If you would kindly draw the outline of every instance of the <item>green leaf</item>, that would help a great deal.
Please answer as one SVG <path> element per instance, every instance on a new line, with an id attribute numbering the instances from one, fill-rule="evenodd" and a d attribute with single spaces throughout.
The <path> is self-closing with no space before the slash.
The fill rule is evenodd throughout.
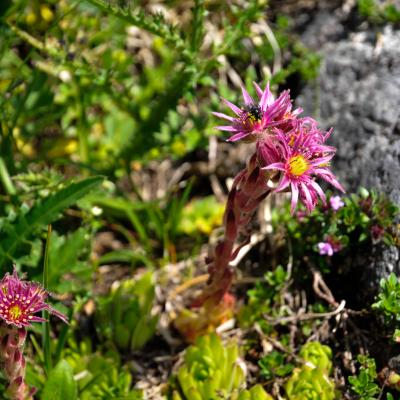
<path id="1" fill-rule="evenodd" d="M 134 10 L 129 7 L 124 8 L 103 0 L 87 0 L 87 2 L 91 4 L 103 12 L 104 12 L 137 27 L 162 38 L 169 44 L 173 46 L 178 51 L 185 51 L 185 44 L 180 34 L 175 27 L 167 23 L 164 17 L 161 13 L 155 14 L 145 14 L 142 9 Z"/>
<path id="2" fill-rule="evenodd" d="M 50 224 L 56 220 L 59 213 L 68 207 L 74 204 L 81 198 L 91 191 L 95 187 L 102 182 L 103 177 L 95 176 L 73 183 L 62 189 L 56 193 L 51 195 L 41 202 L 37 203 L 25 214 L 21 213 L 14 224 L 10 228 L 0 246 L 0 265 L 3 265 L 7 259 L 12 260 L 19 246 L 38 228 Z"/>
<path id="3" fill-rule="evenodd" d="M 57 365 L 51 372 L 47 381 L 44 387 L 43 392 L 41 399 L 44 400 L 73 400 L 77 399 L 77 385 L 73 377 L 73 372 L 72 368 L 65 360 L 61 360 Z"/>

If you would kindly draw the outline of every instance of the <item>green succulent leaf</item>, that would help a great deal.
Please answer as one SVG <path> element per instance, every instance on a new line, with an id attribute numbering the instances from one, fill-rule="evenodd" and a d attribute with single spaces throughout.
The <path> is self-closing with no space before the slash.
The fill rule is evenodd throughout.
<path id="1" fill-rule="evenodd" d="M 129 279 L 120 283 L 118 287 L 114 288 L 108 296 L 104 296 L 98 299 L 98 308 L 95 316 L 97 323 L 99 335 L 112 341 L 118 349 L 125 351 L 129 349 L 134 350 L 140 349 L 154 336 L 158 320 L 158 316 L 152 314 L 155 297 L 155 285 L 153 279 L 153 274 L 149 271 L 137 279 Z"/>
<path id="2" fill-rule="evenodd" d="M 199 337 L 194 345 L 191 346 L 186 350 L 184 358 L 185 363 L 178 371 L 176 378 L 181 390 L 184 395 L 186 400 L 197 398 L 215 400 L 222 398 L 233 398 L 238 395 L 239 391 L 245 380 L 245 375 L 243 370 L 238 363 L 239 357 L 239 346 L 235 343 L 229 343 L 225 347 L 217 334 L 211 334 L 210 335 Z"/>
<path id="3" fill-rule="evenodd" d="M 61 360 L 57 365 L 51 372 L 45 385 L 43 389 L 42 400 L 73 400 L 77 399 L 77 385 L 74 379 L 73 374 L 73 370 L 67 361 Z"/>

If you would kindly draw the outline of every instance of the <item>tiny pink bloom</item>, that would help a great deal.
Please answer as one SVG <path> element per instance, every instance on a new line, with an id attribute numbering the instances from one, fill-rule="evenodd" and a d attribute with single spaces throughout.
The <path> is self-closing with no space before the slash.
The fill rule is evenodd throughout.
<path id="1" fill-rule="evenodd" d="M 326 202 L 325 195 L 321 187 L 316 183 L 315 178 L 318 177 L 323 179 L 338 189 L 345 191 L 329 169 L 329 161 L 333 158 L 335 150 L 331 147 L 323 145 L 326 136 L 314 127 L 311 129 L 304 125 L 299 125 L 295 131 L 289 132 L 285 132 L 277 130 L 275 133 L 275 154 L 279 148 L 280 161 L 271 163 L 271 158 L 265 157 L 266 165 L 263 169 L 270 170 L 276 170 L 281 172 L 281 179 L 275 191 L 278 192 L 290 188 L 292 194 L 291 205 L 291 211 L 293 215 L 299 199 L 303 202 L 309 212 L 314 208 L 319 197 L 325 205 Z M 269 154 L 269 149 L 264 152 Z"/>
<path id="2" fill-rule="evenodd" d="M 329 200 L 330 205 L 333 210 L 336 211 L 345 205 L 343 201 L 342 201 L 340 196 L 331 196 Z"/>
<path id="3" fill-rule="evenodd" d="M 342 243 L 336 238 L 333 236 L 329 235 L 325 237 L 325 242 L 321 242 L 317 244 L 318 249 L 320 255 L 324 255 L 331 256 L 335 253 L 341 250 L 343 247 Z"/>
<path id="4" fill-rule="evenodd" d="M 222 118 L 230 122 L 230 125 L 221 126 L 215 127 L 220 130 L 229 132 L 233 135 L 227 140 L 233 142 L 241 140 L 252 141 L 257 139 L 257 135 L 262 133 L 273 127 L 279 127 L 283 130 L 285 125 L 290 126 L 290 120 L 295 118 L 303 111 L 299 109 L 292 111 L 292 103 L 289 95 L 289 91 L 285 91 L 275 100 L 269 88 L 269 83 L 263 91 L 256 83 L 254 83 L 259 101 L 255 101 L 243 87 L 242 92 L 244 101 L 244 105 L 240 108 L 225 99 L 221 100 L 237 115 L 233 117 L 219 112 L 212 112 L 215 116 Z"/>
<path id="5" fill-rule="evenodd" d="M 46 310 L 50 313 L 55 315 L 63 321 L 68 323 L 67 318 L 61 313 L 45 302 L 49 294 L 40 284 L 19 279 L 16 269 L 14 268 L 13 275 L 7 273 L 0 282 L 0 318 L 10 325 L 14 325 L 20 328 L 25 326 L 29 326 L 33 322 L 44 322 L 44 319 L 35 315 L 42 310 Z"/>
<path id="6" fill-rule="evenodd" d="M 334 250 L 332 246 L 329 242 L 319 242 L 317 245 L 319 252 L 320 255 L 324 255 L 331 256 L 334 254 Z"/>

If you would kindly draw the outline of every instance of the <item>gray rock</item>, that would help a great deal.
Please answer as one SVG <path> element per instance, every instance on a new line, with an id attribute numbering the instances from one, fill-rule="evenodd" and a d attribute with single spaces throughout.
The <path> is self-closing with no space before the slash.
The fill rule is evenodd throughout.
<path id="1" fill-rule="evenodd" d="M 333 169 L 348 192 L 356 191 L 359 186 L 376 189 L 387 194 L 393 201 L 400 205 L 400 32 L 388 26 L 377 34 L 367 31 L 349 35 L 336 41 L 328 41 L 339 36 L 324 33 L 320 35 L 328 40 L 319 50 L 323 57 L 320 76 L 317 82 L 306 86 L 296 101 L 305 111 L 304 115 L 314 115 L 325 129 L 334 126 L 334 132 L 329 142 L 337 147 L 337 155 L 333 163 Z M 365 271 L 359 281 L 361 285 L 368 285 L 368 294 L 376 293 L 380 278 L 388 275 L 391 270 L 400 275 L 400 262 L 399 249 L 380 246 L 372 249 L 370 254 L 365 259 Z M 310 42 L 310 37 L 317 35 L 315 30 L 322 22 L 316 17 L 315 25 L 311 24 L 304 34 L 305 40 L 315 48 L 322 42 Z M 338 17 L 332 16 L 336 21 L 340 24 Z"/>
<path id="2" fill-rule="evenodd" d="M 312 23 L 308 25 L 308 29 L 304 33 L 302 36 L 302 42 L 307 45 L 307 47 L 314 49 L 319 49 L 322 45 L 328 41 L 335 41 L 341 39 L 339 38 L 345 34 L 344 26 L 340 22 L 339 16 L 335 13 L 330 12 L 326 10 L 323 10 L 316 15 Z"/>

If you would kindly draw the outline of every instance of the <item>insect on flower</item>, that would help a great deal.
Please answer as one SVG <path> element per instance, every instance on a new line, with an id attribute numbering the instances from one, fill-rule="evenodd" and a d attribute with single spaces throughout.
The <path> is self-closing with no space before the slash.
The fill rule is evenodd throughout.
<path id="1" fill-rule="evenodd" d="M 30 326 L 31 322 L 45 322 L 45 319 L 34 315 L 43 310 L 46 310 L 50 313 L 55 315 L 63 321 L 68 323 L 67 318 L 61 313 L 44 301 L 49 297 L 49 293 L 38 283 L 21 280 L 18 276 L 16 269 L 14 267 L 13 275 L 7 273 L 0 282 L 0 319 L 4 320 L 7 324 L 15 326 L 19 328 L 26 326 Z"/>
<path id="2" fill-rule="evenodd" d="M 325 194 L 315 178 L 321 178 L 343 192 L 344 190 L 331 171 L 329 162 L 334 156 L 336 149 L 325 144 L 332 131 L 325 132 L 318 129 L 316 121 L 312 117 L 297 118 L 303 109 L 299 108 L 292 111 L 292 103 L 288 91 L 282 92 L 275 100 L 267 84 L 264 90 L 254 83 L 258 98 L 258 104 L 243 87 L 242 92 L 245 105 L 240 108 L 225 99 L 221 100 L 236 114 L 236 118 L 217 112 L 212 112 L 216 116 L 229 121 L 230 125 L 218 126 L 217 129 L 233 133 L 228 141 L 234 141 L 257 142 L 256 148 L 257 158 L 263 170 L 274 171 L 275 177 L 279 175 L 280 181 L 278 187 L 274 190 L 277 192 L 289 189 L 292 193 L 291 210 L 293 214 L 299 200 L 303 202 L 309 212 L 314 208 L 319 198 L 326 204 Z M 339 203 L 332 206 L 340 207 Z"/>
<path id="3" fill-rule="evenodd" d="M 265 133 L 269 133 L 271 128 L 281 127 L 282 129 L 292 119 L 303 111 L 299 108 L 292 112 L 292 105 L 288 90 L 283 92 L 280 96 L 275 100 L 269 88 L 269 84 L 265 87 L 264 92 L 255 82 L 254 84 L 258 98 L 258 104 L 243 87 L 242 89 L 243 100 L 245 105 L 241 108 L 224 99 L 221 100 L 236 114 L 236 118 L 222 113 L 212 112 L 215 116 L 230 121 L 231 125 L 221 126 L 215 128 L 224 131 L 231 132 L 232 136 L 227 140 L 233 142 L 241 140 L 248 141 L 255 141 Z"/>

